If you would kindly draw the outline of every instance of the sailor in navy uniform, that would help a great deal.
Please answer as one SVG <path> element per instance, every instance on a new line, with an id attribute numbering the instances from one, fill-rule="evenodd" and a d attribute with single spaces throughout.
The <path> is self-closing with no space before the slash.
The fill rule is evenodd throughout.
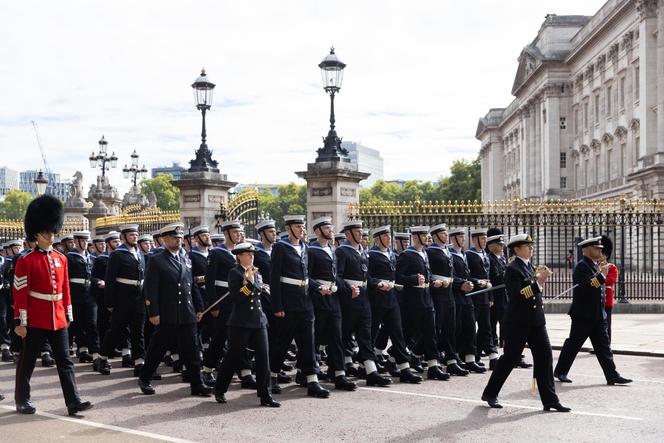
<path id="1" fill-rule="evenodd" d="M 193 241 L 193 246 L 188 254 L 192 267 L 193 280 L 203 298 L 206 291 L 205 282 L 205 277 L 207 273 L 209 250 L 212 246 L 210 238 L 209 226 L 205 225 L 194 226 L 190 231 Z M 214 319 L 208 312 L 198 324 L 199 332 L 199 339 L 201 343 L 201 348 L 204 353 L 209 348 L 209 342 L 214 333 Z"/>
<path id="2" fill-rule="evenodd" d="M 106 245 L 104 235 L 98 234 L 92 238 L 93 253 L 89 255 L 93 263 L 98 256 L 104 253 L 106 249 Z"/>
<path id="3" fill-rule="evenodd" d="M 484 390 L 481 398 L 493 408 L 502 408 L 498 400 L 498 395 L 505 381 L 521 357 L 526 342 L 533 353 L 534 364 L 534 372 L 541 400 L 545 411 L 553 409 L 559 412 L 569 412 L 570 408 L 561 405 L 555 391 L 552 367 L 552 351 L 545 323 L 542 294 L 545 283 L 552 274 L 547 268 L 537 275 L 530 261 L 534 243 L 528 234 L 518 234 L 509 239 L 508 246 L 512 255 L 517 256 L 507 267 L 504 278 L 508 295 L 508 303 L 504 319 L 505 331 L 505 342 L 504 353 L 499 359 Z"/>
<path id="4" fill-rule="evenodd" d="M 270 350 L 271 384 L 271 393 L 281 393 L 281 388 L 278 383 L 278 372 L 283 363 L 292 340 L 295 339 L 298 349 L 298 368 L 306 379 L 307 387 L 307 395 L 319 398 L 327 398 L 330 392 L 320 385 L 316 374 L 313 303 L 306 288 L 309 284 L 306 246 L 301 240 L 305 232 L 304 215 L 287 215 L 284 220 L 288 237 L 274 244 L 271 256 L 271 272 L 270 287 L 273 315 L 279 319 L 279 330 L 275 348 Z"/>
<path id="5" fill-rule="evenodd" d="M 212 393 L 212 388 L 204 385 L 201 375 L 197 323 L 201 319 L 204 306 L 198 287 L 193 280 L 192 265 L 188 255 L 181 253 L 184 232 L 182 223 L 172 223 L 159 230 L 165 246 L 165 250 L 151 257 L 146 269 L 144 290 L 148 319 L 154 327 L 154 334 L 150 341 L 145 363 L 140 370 L 138 385 L 143 394 L 150 395 L 156 392 L 150 381 L 167 350 L 175 344 L 188 372 L 191 391 L 191 395 L 209 397 Z"/>
<path id="6" fill-rule="evenodd" d="M 141 234 L 138 239 L 138 244 L 142 254 L 143 254 L 146 263 L 149 258 L 151 250 L 153 249 L 153 236 L 150 234 Z"/>
<path id="7" fill-rule="evenodd" d="M 573 298 L 569 311 L 571 319 L 571 327 L 569 336 L 565 341 L 561 350 L 554 374 L 561 382 L 571 382 L 567 375 L 577 354 L 585 341 L 589 338 L 598 361 L 603 371 L 607 384 L 612 385 L 629 383 L 633 380 L 622 377 L 617 371 L 610 345 L 606 312 L 604 308 L 605 304 L 605 298 L 604 285 L 608 271 L 608 264 L 602 257 L 602 237 L 595 237 L 582 241 L 577 245 L 582 248 L 583 256 L 576 265 L 573 272 L 573 282 L 575 286 L 573 292 Z"/>
<path id="8" fill-rule="evenodd" d="M 74 249 L 67 254 L 70 290 L 72 299 L 74 321 L 69 325 L 70 342 L 74 337 L 78 346 L 79 359 L 80 363 L 92 363 L 99 355 L 99 337 L 96 323 L 97 315 L 97 304 L 91 292 L 92 264 L 86 248 L 90 235 L 89 231 L 78 231 L 73 233 L 75 244 Z"/>
<path id="9" fill-rule="evenodd" d="M 0 266 L 0 345 L 2 362 L 15 362 L 11 349 L 12 340 L 9 332 L 10 326 L 13 322 L 13 300 L 11 287 L 13 283 L 16 262 L 21 255 L 21 248 L 23 244 L 23 240 L 18 239 L 11 240 L 3 244 L 3 251 L 7 256 L 4 258 L 0 258 L 0 262 L 4 262 L 4 266 Z M 13 341 L 18 342 L 18 337 Z"/>
<path id="10" fill-rule="evenodd" d="M 210 235 L 210 239 L 212 243 L 212 247 L 216 247 L 224 243 L 225 241 L 225 237 L 223 234 L 219 233 L 215 233 Z"/>
<path id="11" fill-rule="evenodd" d="M 410 246 L 410 235 L 407 233 L 395 232 L 394 237 L 394 252 L 398 255 Z"/>
<path id="12" fill-rule="evenodd" d="M 391 226 L 382 226 L 372 230 L 371 235 L 374 240 L 374 246 L 368 250 L 368 288 L 372 319 L 372 342 L 376 348 L 375 341 L 379 328 L 388 336 L 392 344 L 390 351 L 390 361 L 395 363 L 401 382 L 410 383 L 420 383 L 423 379 L 418 375 L 414 374 L 409 365 L 410 357 L 406 348 L 401 319 L 401 314 L 395 287 L 396 255 L 390 247 L 391 241 Z M 378 352 L 383 353 L 381 348 Z"/>
<path id="13" fill-rule="evenodd" d="M 120 226 L 120 235 L 123 243 L 109 255 L 109 260 L 104 281 L 105 285 L 104 299 L 106 307 L 111 313 L 110 326 L 103 339 L 98 366 L 107 369 L 103 372 L 110 372 L 110 365 L 107 357 L 112 354 L 116 346 L 123 343 L 127 326 L 130 328 L 131 358 L 134 364 L 134 374 L 137 378 L 145 357 L 144 342 L 145 304 L 142 289 L 144 277 L 145 263 L 143 256 L 138 247 L 138 224 Z"/>
<path id="14" fill-rule="evenodd" d="M 429 232 L 432 238 L 432 245 L 426 249 L 432 276 L 432 282 L 430 289 L 436 314 L 436 327 L 438 346 L 442 360 L 446 365 L 447 373 L 451 375 L 464 376 L 468 375 L 468 371 L 458 365 L 458 355 L 456 351 L 456 309 L 454 295 L 452 291 L 454 279 L 454 264 L 452 255 L 447 246 L 449 238 L 447 225 L 443 223 L 431 227 Z"/>
<path id="15" fill-rule="evenodd" d="M 504 284 L 504 275 L 507 263 L 504 253 L 505 244 L 504 237 L 499 229 L 495 228 L 490 228 L 487 232 L 487 249 L 490 262 L 490 272 L 489 276 L 493 288 Z M 507 301 L 506 289 L 495 289 L 493 292 L 493 302 L 491 306 L 491 324 L 492 338 L 494 345 L 502 347 L 502 338 L 499 337 L 498 325 L 502 325 L 502 319 Z"/>
<path id="16" fill-rule="evenodd" d="M 476 295 L 470 296 L 473 302 L 475 311 L 475 318 L 477 323 L 476 344 L 476 361 L 480 363 L 482 351 L 489 357 L 489 368 L 494 369 L 498 356 L 497 350 L 492 338 L 491 327 L 490 308 L 493 301 L 493 292 L 491 291 Z M 471 276 L 471 280 L 477 290 L 492 288 L 490 277 L 490 262 L 488 254 L 485 249 L 486 245 L 487 233 L 486 229 L 472 229 L 470 232 L 472 247 L 465 251 L 468 266 Z"/>
<path id="17" fill-rule="evenodd" d="M 429 230 L 429 226 L 412 226 L 410 230 L 412 244 L 398 256 L 396 268 L 396 283 L 403 286 L 402 305 L 403 311 L 407 317 L 405 336 L 407 344 L 414 343 L 414 349 L 421 348 L 427 361 L 427 378 L 431 380 L 448 380 L 450 376 L 441 369 L 439 359 L 439 353 L 437 345 L 434 306 L 429 287 L 432 280 L 428 259 L 425 249 L 426 240 Z"/>
<path id="18" fill-rule="evenodd" d="M 467 294 L 474 290 L 474 286 L 464 251 L 466 240 L 465 229 L 461 228 L 449 229 L 450 243 L 449 249 L 453 256 L 454 272 L 453 291 L 455 300 L 456 318 L 456 348 L 460 359 L 464 359 L 462 367 L 470 372 L 483 373 L 487 370 L 476 363 L 475 341 L 476 335 L 475 317 L 473 301 Z"/>
<path id="19" fill-rule="evenodd" d="M 337 247 L 343 242 L 345 241 L 345 235 L 342 233 L 338 233 L 334 235 L 334 242 L 333 246 L 336 248 Z"/>
<path id="20" fill-rule="evenodd" d="M 152 232 L 151 234 L 153 238 L 153 247 L 151 251 L 150 250 L 151 254 L 154 254 L 164 249 L 163 244 L 159 230 Z"/>

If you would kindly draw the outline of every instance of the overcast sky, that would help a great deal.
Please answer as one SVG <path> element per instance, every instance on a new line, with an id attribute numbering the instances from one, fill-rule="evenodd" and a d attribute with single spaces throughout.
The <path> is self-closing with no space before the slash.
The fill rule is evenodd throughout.
<path id="1" fill-rule="evenodd" d="M 322 89 L 318 64 L 332 46 L 347 65 L 342 89 L 336 101 L 338 135 L 379 150 L 384 160 L 387 179 L 435 179 L 446 174 L 453 159 L 476 157 L 480 143 L 473 138 L 478 120 L 491 107 L 505 107 L 512 99 L 510 92 L 521 48 L 533 39 L 547 13 L 593 15 L 605 1 L 598 0 L 426 1 L 309 0 L 255 1 L 224 0 L 187 2 L 170 0 L 56 1 L 1 1 L 0 7 L 0 164 L 19 170 L 42 167 L 39 150 L 30 121 L 37 121 L 50 168 L 68 178 L 78 169 L 85 175 L 86 190 L 95 177 L 87 159 L 103 133 L 119 159 L 119 168 L 111 173 L 112 181 L 122 192 L 129 187 L 120 170 L 135 148 L 148 168 L 179 162 L 186 167 L 200 141 L 200 113 L 195 109 L 190 85 L 204 66 L 216 86 L 213 106 L 208 119 L 208 140 L 222 171 L 231 180 L 243 183 L 284 183 L 297 180 L 294 171 L 307 169 L 328 130 L 329 100 Z"/>

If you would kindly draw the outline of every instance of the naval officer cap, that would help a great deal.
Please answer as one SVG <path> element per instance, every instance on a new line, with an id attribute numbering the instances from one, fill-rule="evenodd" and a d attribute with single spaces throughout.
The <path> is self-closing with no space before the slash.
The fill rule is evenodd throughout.
<path id="1" fill-rule="evenodd" d="M 303 215 L 288 215 L 284 216 L 284 221 L 285 225 L 292 225 L 301 224 L 301 225 L 305 224 L 305 216 Z"/>
<path id="2" fill-rule="evenodd" d="M 169 236 L 179 238 L 184 238 L 184 223 L 176 222 L 163 227 L 159 230 L 162 237 Z"/>
<path id="3" fill-rule="evenodd" d="M 222 223 L 221 226 L 224 231 L 232 229 L 241 229 L 243 228 L 241 222 L 238 220 L 230 220 Z"/>
<path id="4" fill-rule="evenodd" d="M 153 238 L 151 234 L 144 234 L 138 237 L 138 243 L 141 243 L 149 241 L 153 241 Z"/>
<path id="5" fill-rule="evenodd" d="M 273 220 L 264 220 L 256 224 L 255 228 L 256 228 L 257 232 L 260 232 L 266 229 L 276 228 L 276 222 Z"/>
<path id="6" fill-rule="evenodd" d="M 446 224 L 445 223 L 441 223 L 433 226 L 429 229 L 429 234 L 433 234 L 444 231 L 448 231 L 448 228 Z"/>
<path id="7" fill-rule="evenodd" d="M 408 233 L 400 232 L 395 232 L 394 237 L 395 239 L 400 240 L 408 240 L 410 239 L 410 235 Z"/>
<path id="8" fill-rule="evenodd" d="M 482 228 L 478 228 L 474 229 L 471 229 L 470 231 L 470 235 L 471 237 L 482 236 L 486 236 L 487 234 L 487 230 Z"/>
<path id="9" fill-rule="evenodd" d="M 341 224 L 340 229 L 341 232 L 345 232 L 346 230 L 357 229 L 357 228 L 361 229 L 363 226 L 363 221 L 361 220 L 351 220 L 345 222 Z"/>
<path id="10" fill-rule="evenodd" d="M 428 234 L 429 232 L 429 226 L 419 225 L 421 226 L 415 226 L 409 227 L 409 231 L 411 235 L 416 234 Z"/>
<path id="11" fill-rule="evenodd" d="M 503 234 L 499 234 L 488 237 L 487 238 L 487 245 L 497 243 L 504 245 L 505 245 L 504 238 Z"/>
<path id="12" fill-rule="evenodd" d="M 316 219 L 312 221 L 312 229 L 315 230 L 323 226 L 332 226 L 332 218 L 328 216 L 324 216 Z"/>
<path id="13" fill-rule="evenodd" d="M 238 244 L 233 248 L 232 253 L 236 255 L 238 255 L 244 253 L 253 253 L 257 252 L 255 247 L 252 243 L 248 242 L 244 242 Z"/>
<path id="14" fill-rule="evenodd" d="M 111 231 L 104 236 L 104 241 L 109 242 L 107 241 L 115 240 L 119 240 L 120 238 L 120 233 L 116 231 Z"/>
<path id="15" fill-rule="evenodd" d="M 72 233 L 74 239 L 84 239 L 86 240 L 90 239 L 90 231 L 88 230 L 82 230 L 80 231 L 76 231 Z"/>
<path id="16" fill-rule="evenodd" d="M 127 225 L 122 225 L 120 228 L 120 233 L 123 234 L 134 232 L 138 233 L 139 225 L 137 224 L 125 224 Z"/>
<path id="17" fill-rule="evenodd" d="M 593 246 L 601 248 L 603 248 L 602 239 L 601 235 L 597 237 L 589 238 L 578 243 L 578 245 L 582 248 L 590 247 Z"/>
<path id="18" fill-rule="evenodd" d="M 21 247 L 23 244 L 23 240 L 21 239 L 15 239 L 13 240 L 8 241 L 2 246 L 6 249 L 16 246 Z"/>
<path id="19" fill-rule="evenodd" d="M 535 243 L 532 239 L 530 235 L 526 233 L 521 233 L 511 237 L 508 242 L 508 246 L 510 249 L 527 244 L 533 244 Z"/>
<path id="20" fill-rule="evenodd" d="M 193 236 L 195 235 L 209 233 L 209 226 L 207 225 L 199 225 L 191 229 L 191 235 Z"/>
<path id="21" fill-rule="evenodd" d="M 375 228 L 371 231 L 371 235 L 373 238 L 377 237 L 386 233 L 390 233 L 391 231 L 391 226 L 389 225 L 384 225 L 386 226 L 382 226 Z"/>
<path id="22" fill-rule="evenodd" d="M 466 229 L 464 228 L 453 228 L 448 231 L 450 237 L 452 237 L 458 235 L 465 235 L 466 233 Z"/>

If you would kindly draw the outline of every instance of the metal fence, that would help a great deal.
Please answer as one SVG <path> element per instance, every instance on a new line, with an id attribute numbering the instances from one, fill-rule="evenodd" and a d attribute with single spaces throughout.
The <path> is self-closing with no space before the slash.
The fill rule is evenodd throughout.
<path id="1" fill-rule="evenodd" d="M 23 239 L 25 236 L 23 220 L 0 220 L 0 244 L 10 240 Z M 60 234 L 68 234 L 86 228 L 85 224 L 79 221 L 65 220 Z"/>
<path id="2" fill-rule="evenodd" d="M 574 200 L 532 201 L 472 202 L 391 202 L 380 204 L 362 204 L 349 206 L 349 219 L 363 219 L 368 227 L 391 225 L 395 231 L 405 231 L 408 226 L 447 223 L 451 227 L 482 228 L 497 227 L 508 237 L 517 233 L 528 232 L 537 243 L 533 259 L 534 264 L 545 264 L 554 271 L 545 297 L 551 298 L 572 286 L 572 266 L 580 258 L 580 251 L 576 245 L 582 239 L 594 236 L 607 235 L 614 241 L 614 252 L 610 261 L 616 264 L 620 272 L 615 294 L 619 301 L 638 300 L 664 300 L 664 216 L 664 202 L 656 200 L 629 200 L 619 197 L 610 199 L 588 201 Z M 559 298 L 571 299 L 571 292 Z"/>

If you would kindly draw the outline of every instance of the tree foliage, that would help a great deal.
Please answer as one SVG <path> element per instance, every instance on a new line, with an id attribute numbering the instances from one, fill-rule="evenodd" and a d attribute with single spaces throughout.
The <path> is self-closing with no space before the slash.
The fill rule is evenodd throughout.
<path id="1" fill-rule="evenodd" d="M 173 179 L 171 175 L 167 174 L 159 174 L 157 177 L 148 179 L 142 180 L 140 184 L 141 192 L 147 196 L 153 191 L 156 197 L 157 206 L 164 211 L 179 210 L 179 200 L 180 190 L 172 184 Z"/>
<path id="2" fill-rule="evenodd" d="M 16 190 L 11 190 L 6 193 L 3 201 L 0 201 L 0 219 L 8 219 L 23 220 L 27 208 L 33 197 L 27 192 Z"/>
<path id="3" fill-rule="evenodd" d="M 278 230 L 284 230 L 283 215 L 306 215 L 306 186 L 293 183 L 278 186 L 278 194 L 274 195 L 268 190 L 263 191 L 259 196 L 259 210 L 269 215 L 269 217 L 275 220 Z"/>

